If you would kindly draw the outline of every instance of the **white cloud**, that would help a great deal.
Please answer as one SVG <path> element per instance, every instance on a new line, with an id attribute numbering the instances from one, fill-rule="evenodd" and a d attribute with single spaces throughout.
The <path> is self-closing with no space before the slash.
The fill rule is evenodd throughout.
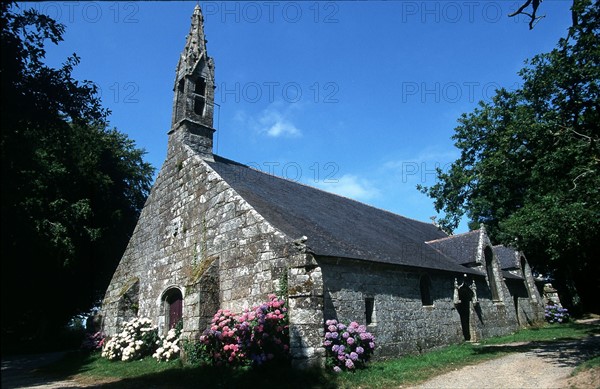
<path id="1" fill-rule="evenodd" d="M 251 130 L 260 136 L 267 136 L 273 138 L 294 138 L 302 136 L 302 131 L 295 125 L 294 120 L 295 113 L 300 109 L 300 104 L 293 104 L 285 105 L 280 102 L 275 102 L 260 111 L 256 112 L 248 112 L 244 110 L 239 110 L 234 113 L 233 120 L 243 127 L 242 128 Z"/>
<path id="2" fill-rule="evenodd" d="M 301 131 L 292 123 L 289 117 L 289 109 L 282 111 L 272 106 L 270 106 L 263 110 L 257 124 L 258 126 L 259 133 L 263 133 L 271 137 L 297 137 L 301 135 Z"/>
<path id="3" fill-rule="evenodd" d="M 338 179 L 327 182 L 320 182 L 316 185 L 321 189 L 360 201 L 365 201 L 370 200 L 379 196 L 379 191 L 370 181 L 352 174 L 345 174 Z"/>

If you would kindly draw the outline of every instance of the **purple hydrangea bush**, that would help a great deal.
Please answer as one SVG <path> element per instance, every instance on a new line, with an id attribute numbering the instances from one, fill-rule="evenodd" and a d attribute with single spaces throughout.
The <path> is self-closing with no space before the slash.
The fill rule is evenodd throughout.
<path id="1" fill-rule="evenodd" d="M 366 325 L 360 325 L 354 321 L 347 325 L 334 320 L 327 320 L 325 324 L 325 339 L 323 343 L 327 353 L 327 364 L 336 372 L 346 371 L 364 367 L 371 356 L 375 348 L 375 340 L 372 334 L 366 331 Z"/>
<path id="2" fill-rule="evenodd" d="M 228 310 L 218 310 L 211 322 L 210 328 L 206 330 L 200 338 L 204 351 L 211 363 L 217 366 L 245 366 L 249 365 L 256 366 L 277 361 L 286 361 L 289 357 L 289 329 L 287 311 L 284 300 L 278 298 L 273 294 L 269 294 L 269 301 L 245 311 L 238 315 Z"/>
<path id="3" fill-rule="evenodd" d="M 564 323 L 569 321 L 569 314 L 567 309 L 554 304 L 550 304 L 545 307 L 545 319 L 550 323 Z"/>

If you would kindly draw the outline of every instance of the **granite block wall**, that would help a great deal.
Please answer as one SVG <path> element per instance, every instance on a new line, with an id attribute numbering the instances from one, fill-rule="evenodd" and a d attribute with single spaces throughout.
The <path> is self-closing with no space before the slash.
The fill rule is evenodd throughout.
<path id="1" fill-rule="evenodd" d="M 459 343 L 465 340 L 461 317 L 454 300 L 454 286 L 455 276 L 449 273 L 407 269 L 374 263 L 366 265 L 357 261 L 335 258 L 318 258 L 324 285 L 324 319 L 337 319 L 345 322 L 356 321 L 362 324 L 371 321 L 367 328 L 376 336 L 378 346 L 374 357 L 383 358 L 406 354 L 413 354 L 444 345 Z M 503 294 L 508 301 L 492 301 L 489 287 L 484 277 L 468 277 L 467 286 L 475 281 L 477 298 L 468 303 L 468 329 L 471 341 L 494 336 L 509 334 L 518 328 L 515 309 L 506 285 L 502 282 Z M 431 304 L 423 301 L 421 282 L 423 276 L 430 278 L 429 289 Z M 373 303 L 372 313 L 368 312 L 367 305 L 370 298 Z M 522 302 L 522 307 L 527 307 L 526 302 Z"/>
<path id="2" fill-rule="evenodd" d="M 402 270 L 398 267 L 376 264 L 365 264 L 345 259 L 329 258 L 319 258 L 324 284 L 324 320 L 333 319 L 344 322 L 356 321 L 360 324 L 367 324 L 366 299 L 373 299 L 374 307 L 370 320 L 373 322 L 366 327 L 375 335 L 377 345 L 375 357 L 381 358 L 419 352 L 438 346 L 462 341 L 460 318 L 453 304 L 453 279 L 450 275 L 430 273 L 431 285 L 430 291 L 433 305 L 424 306 L 421 299 L 420 286 L 420 278 L 423 273 Z"/>

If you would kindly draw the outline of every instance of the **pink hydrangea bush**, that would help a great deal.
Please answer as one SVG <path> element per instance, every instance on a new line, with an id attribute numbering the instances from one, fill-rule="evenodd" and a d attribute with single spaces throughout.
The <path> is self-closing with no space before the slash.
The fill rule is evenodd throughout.
<path id="1" fill-rule="evenodd" d="M 233 366 L 244 364 L 246 355 L 240 347 L 243 341 L 247 336 L 248 328 L 239 323 L 236 315 L 229 310 L 219 309 L 213 317 L 210 326 L 200 338 L 200 342 L 204 345 L 204 349 L 207 354 L 208 359 L 216 366 L 228 365 Z"/>
<path id="2" fill-rule="evenodd" d="M 279 299 L 273 294 L 269 294 L 269 301 L 244 312 L 240 317 L 242 324 L 247 322 L 251 330 L 251 335 L 247 345 L 248 351 L 248 355 L 251 360 L 253 365 L 260 365 L 272 361 L 279 361 L 286 360 L 289 355 L 289 328 L 287 310 L 284 299 Z"/>
<path id="3" fill-rule="evenodd" d="M 323 343 L 327 353 L 327 364 L 336 372 L 352 370 L 359 368 L 364 368 L 375 348 L 375 340 L 372 334 L 366 331 L 366 326 L 353 322 L 348 325 L 340 323 L 336 320 L 327 320 L 325 324 L 325 339 Z"/>
<path id="4" fill-rule="evenodd" d="M 105 340 L 105 334 L 100 331 L 93 333 L 86 333 L 81 345 L 81 349 L 88 351 L 97 351 L 102 350 Z"/>
<path id="5" fill-rule="evenodd" d="M 271 294 L 268 302 L 244 311 L 239 316 L 228 310 L 219 310 L 214 316 L 211 322 L 210 328 L 205 331 L 200 340 L 208 357 L 214 365 L 221 366 L 225 365 L 232 366 L 262 365 L 269 362 L 286 360 L 289 355 L 289 327 L 285 301 Z"/>

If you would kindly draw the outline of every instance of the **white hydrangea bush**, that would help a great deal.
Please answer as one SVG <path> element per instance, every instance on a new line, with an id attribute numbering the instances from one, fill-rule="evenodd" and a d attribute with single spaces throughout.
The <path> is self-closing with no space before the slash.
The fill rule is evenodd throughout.
<path id="1" fill-rule="evenodd" d="M 159 361 L 167 361 L 179 357 L 180 353 L 179 341 L 180 331 L 174 328 L 170 329 L 165 337 L 161 339 L 162 343 L 158 348 L 152 356 Z"/>
<path id="2" fill-rule="evenodd" d="M 126 361 L 140 359 L 153 353 L 156 347 L 159 338 L 157 326 L 153 325 L 151 320 L 147 318 L 135 318 L 127 322 L 123 323 L 123 328 L 121 332 L 110 339 L 105 344 L 102 351 L 102 356 L 110 360 L 119 360 Z"/>

